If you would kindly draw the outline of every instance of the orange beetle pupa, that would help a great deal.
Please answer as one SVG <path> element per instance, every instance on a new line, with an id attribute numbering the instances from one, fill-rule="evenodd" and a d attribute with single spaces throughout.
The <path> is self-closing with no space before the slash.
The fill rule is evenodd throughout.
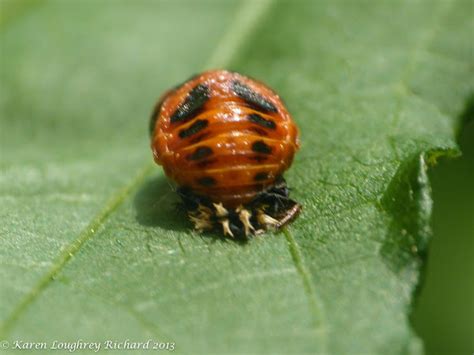
<path id="1" fill-rule="evenodd" d="M 278 95 L 263 84 L 237 73 L 223 70 L 215 70 L 205 72 L 166 92 L 156 105 L 150 121 L 151 146 L 156 163 L 162 166 L 167 176 L 178 185 L 177 191 L 195 228 L 200 231 L 218 229 L 230 237 L 247 236 L 260 233 L 269 228 L 280 228 L 296 217 L 301 209 L 300 205 L 289 198 L 288 189 L 282 175 L 291 165 L 294 155 L 299 148 L 298 129 Z"/>

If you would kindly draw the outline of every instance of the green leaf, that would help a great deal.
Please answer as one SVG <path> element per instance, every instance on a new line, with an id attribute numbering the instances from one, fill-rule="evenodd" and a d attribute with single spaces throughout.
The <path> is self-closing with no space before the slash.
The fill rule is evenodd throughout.
<path id="1" fill-rule="evenodd" d="M 138 1 L 95 2 L 91 0 L 70 2 L 44 1 L 4 21 L 0 36 L 2 50 L 1 73 L 1 204 L 1 337 L 13 341 L 90 341 L 174 341 L 178 353 L 419 353 L 423 345 L 411 330 L 408 319 L 430 235 L 431 198 L 426 169 L 438 156 L 457 154 L 455 139 L 464 102 L 473 89 L 471 2 L 467 0 L 403 2 L 381 1 L 216 2 Z M 226 67 L 263 80 L 281 94 L 301 129 L 302 147 L 287 177 L 293 196 L 305 206 L 301 217 L 281 233 L 271 233 L 242 244 L 193 233 L 187 220 L 173 208 L 177 199 L 159 167 L 152 165 L 147 134 L 148 117 L 155 100 L 165 89 L 208 67 Z"/>
<path id="2" fill-rule="evenodd" d="M 423 278 L 423 287 L 417 299 L 417 305 L 411 316 L 414 329 L 423 339 L 425 350 L 427 354 L 457 354 L 470 353 L 474 346 L 474 329 L 472 300 L 474 299 L 474 284 L 470 270 L 474 270 L 474 244 L 472 238 L 474 227 L 474 220 L 471 215 L 474 210 L 474 143 L 474 100 L 465 113 L 466 122 L 458 139 L 463 155 L 459 160 L 443 160 L 429 173 L 432 185 L 434 204 L 432 219 L 433 223 L 433 235 L 430 245 L 428 262 Z"/>

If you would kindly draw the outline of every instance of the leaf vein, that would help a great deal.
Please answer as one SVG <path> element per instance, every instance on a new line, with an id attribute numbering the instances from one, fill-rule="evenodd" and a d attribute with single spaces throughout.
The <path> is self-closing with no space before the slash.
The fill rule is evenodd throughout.
<path id="1" fill-rule="evenodd" d="M 293 262 L 302 281 L 309 303 L 310 310 L 313 316 L 314 327 L 316 332 L 320 334 L 324 343 L 322 345 L 323 353 L 327 353 L 327 343 L 326 345 L 327 333 L 323 307 L 319 299 L 313 283 L 311 273 L 306 266 L 299 247 L 294 237 L 286 226 L 282 230 L 288 244 L 289 251 L 291 255 Z"/>
<path id="2" fill-rule="evenodd" d="M 56 277 L 67 263 L 71 259 L 76 255 L 84 244 L 96 234 L 98 230 L 107 218 L 116 210 L 119 208 L 126 198 L 145 178 L 150 172 L 153 166 L 148 163 L 139 172 L 128 184 L 112 197 L 102 210 L 97 214 L 89 224 L 60 254 L 49 270 L 39 281 L 26 295 L 17 305 L 1 327 L 0 334 L 5 337 L 6 335 L 22 313 L 36 298 Z"/>

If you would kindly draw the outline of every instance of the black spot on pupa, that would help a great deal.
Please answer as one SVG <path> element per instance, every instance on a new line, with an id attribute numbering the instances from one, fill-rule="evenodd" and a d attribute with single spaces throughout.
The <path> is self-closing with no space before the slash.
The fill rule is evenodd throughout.
<path id="1" fill-rule="evenodd" d="M 202 109 L 207 100 L 209 100 L 210 96 L 209 88 L 203 84 L 199 84 L 189 92 L 184 102 L 179 105 L 175 112 L 171 115 L 170 122 L 172 123 L 183 122 L 187 121 L 198 114 Z"/>
<path id="2" fill-rule="evenodd" d="M 207 176 L 197 179 L 198 184 L 202 185 L 200 186 L 209 187 L 213 186 L 216 184 L 216 180 L 214 178 Z"/>
<path id="3" fill-rule="evenodd" d="M 257 141 L 255 141 L 252 145 L 252 150 L 257 153 L 267 154 L 271 154 L 272 150 L 272 148 L 263 141 L 261 140 Z"/>
<path id="4" fill-rule="evenodd" d="M 276 129 L 276 125 L 274 121 L 269 119 L 265 119 L 265 118 L 258 114 L 251 114 L 247 116 L 247 118 L 248 120 L 261 126 L 266 128 L 274 130 Z"/>
<path id="5" fill-rule="evenodd" d="M 213 154 L 213 152 L 211 148 L 206 146 L 201 146 L 197 148 L 196 148 L 194 152 L 193 153 L 188 155 L 187 158 L 189 160 L 199 160 L 207 157 Z"/>
<path id="6" fill-rule="evenodd" d="M 262 181 L 268 179 L 269 175 L 267 172 L 261 172 L 257 173 L 254 177 L 254 180 L 257 181 Z"/>
<path id="7" fill-rule="evenodd" d="M 278 112 L 278 111 L 275 105 L 256 92 L 246 85 L 236 80 L 232 82 L 232 89 L 236 95 L 243 99 L 249 106 L 259 111 L 264 112 Z"/>
<path id="8" fill-rule="evenodd" d="M 193 135 L 204 129 L 208 126 L 208 121 L 206 120 L 196 120 L 191 126 L 186 129 L 180 130 L 179 135 L 180 138 L 185 138 Z"/>
<path id="9" fill-rule="evenodd" d="M 267 156 L 257 155 L 255 156 L 249 156 L 248 159 L 260 163 L 267 160 L 268 158 Z"/>

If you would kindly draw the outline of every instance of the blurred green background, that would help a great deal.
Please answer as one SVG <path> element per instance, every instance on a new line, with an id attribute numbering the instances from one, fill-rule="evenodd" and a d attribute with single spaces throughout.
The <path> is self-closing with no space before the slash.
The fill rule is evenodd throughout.
<path id="1" fill-rule="evenodd" d="M 413 324 L 416 331 L 424 341 L 427 354 L 472 354 L 474 350 L 474 286 L 472 280 L 474 268 L 474 184 L 474 125 L 472 121 L 464 127 L 459 139 L 463 154 L 462 158 L 451 160 L 441 160 L 437 166 L 430 171 L 434 202 L 433 225 L 434 236 L 431 243 L 424 283 L 421 288 L 412 317 Z M 21 1 L 1 1 L 4 11 L 8 2 L 8 17 L 3 17 L 0 22 L 6 22 L 9 18 L 13 18 L 29 4 L 37 2 Z"/>
<path id="2" fill-rule="evenodd" d="M 450 160 L 442 160 L 430 173 L 433 192 L 433 236 L 429 252 L 425 277 L 412 317 L 415 330 L 424 341 L 426 354 L 472 354 L 474 349 L 474 285 L 473 280 L 474 260 L 474 122 L 472 117 L 461 133 L 459 141 L 463 154 L 461 158 Z"/>

